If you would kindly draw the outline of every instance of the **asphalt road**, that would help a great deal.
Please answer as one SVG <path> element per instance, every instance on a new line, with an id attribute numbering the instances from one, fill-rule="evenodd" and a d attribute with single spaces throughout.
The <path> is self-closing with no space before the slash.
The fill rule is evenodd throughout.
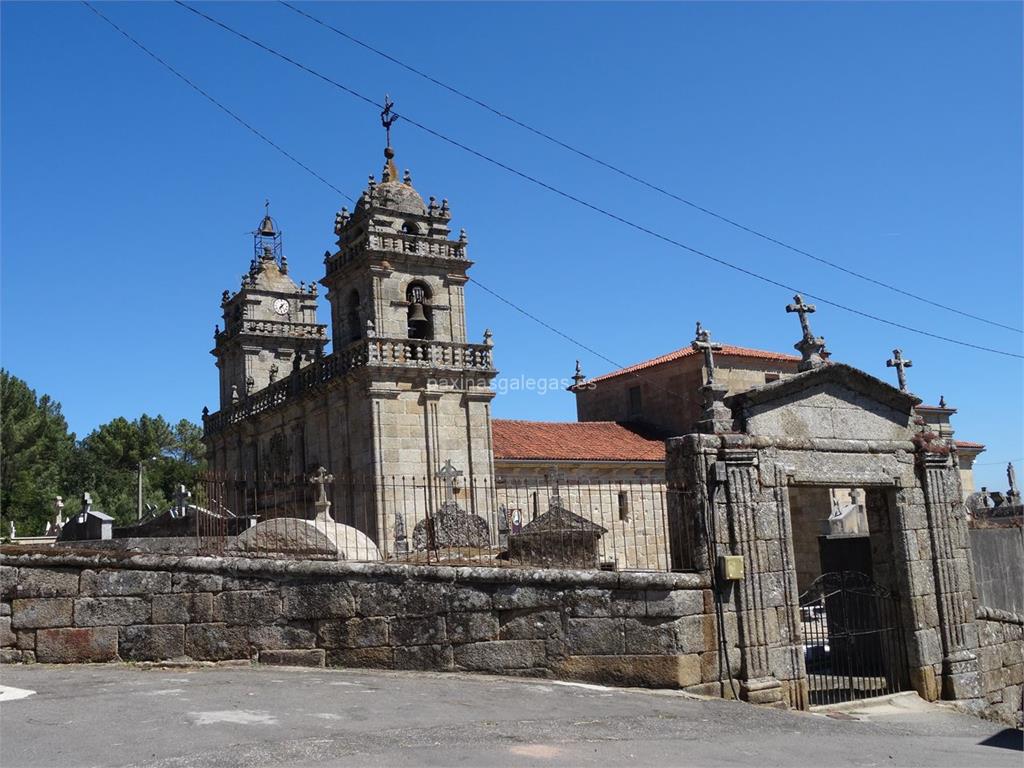
<path id="1" fill-rule="evenodd" d="M 0 685 L 36 692 L 23 698 L 0 689 L 0 763 L 4 768 L 98 766 L 361 766 L 757 766 L 1022 766 L 1021 733 L 906 697 L 891 704 L 851 711 L 852 719 L 836 719 L 817 713 L 778 712 L 733 702 L 698 700 L 678 693 L 605 688 L 512 678 L 341 670 L 310 670 L 263 667 L 148 669 L 120 665 L 34 666 L 0 668 Z"/>

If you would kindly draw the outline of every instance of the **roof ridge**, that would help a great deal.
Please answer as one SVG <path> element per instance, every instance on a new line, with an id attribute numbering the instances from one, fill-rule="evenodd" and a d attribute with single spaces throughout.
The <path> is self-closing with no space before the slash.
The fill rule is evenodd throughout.
<path id="1" fill-rule="evenodd" d="M 686 357 L 696 355 L 697 351 L 688 346 L 677 349 L 656 357 L 645 360 L 587 380 L 587 383 L 598 382 Z M 721 350 L 716 350 L 716 354 L 720 356 L 730 356 L 751 357 L 789 361 L 799 361 L 801 356 L 784 353 L 723 343 Z"/>

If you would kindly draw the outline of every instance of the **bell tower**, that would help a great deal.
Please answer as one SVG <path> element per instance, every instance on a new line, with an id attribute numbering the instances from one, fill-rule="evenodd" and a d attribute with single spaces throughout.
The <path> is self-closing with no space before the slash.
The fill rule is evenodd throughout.
<path id="1" fill-rule="evenodd" d="M 347 429 L 351 442 L 343 453 L 346 466 L 331 466 L 334 476 L 375 477 L 411 476 L 433 478 L 448 460 L 465 473 L 467 483 L 487 484 L 493 480 L 493 455 L 490 419 L 491 383 L 498 372 L 493 368 L 493 345 L 489 330 L 479 344 L 467 341 L 465 287 L 472 262 L 467 258 L 468 239 L 464 230 L 455 238 L 450 237 L 451 212 L 447 200 L 423 199 L 415 189 L 408 169 L 400 176 L 395 163 L 395 153 L 389 142 L 379 183 L 372 175 L 351 213 L 344 207 L 335 217 L 336 251 L 325 253 L 325 275 L 321 281 L 331 306 L 334 352 L 339 368 L 358 371 L 347 394 L 347 410 L 353 420 L 366 419 L 361 427 Z M 386 549 L 400 545 L 401 524 L 381 514 L 375 539 Z M 461 498 L 466 510 L 487 520 L 492 531 L 497 530 L 490 498 Z M 376 509 L 389 509 L 387 483 L 378 483 Z M 438 498 L 427 502 L 436 511 L 445 500 Z M 409 519 L 406 526 L 410 534 L 415 520 Z"/>
<path id="2" fill-rule="evenodd" d="M 215 346 L 211 353 L 216 357 L 220 378 L 220 406 L 223 411 L 241 403 L 293 371 L 321 357 L 326 339 L 326 326 L 317 323 L 317 283 L 296 285 L 288 273 L 287 259 L 282 249 L 282 234 L 269 214 L 268 203 L 265 215 L 253 235 L 254 253 L 248 273 L 243 274 L 239 290 L 234 293 L 225 290 L 222 295 L 223 329 L 218 325 L 214 331 Z"/>

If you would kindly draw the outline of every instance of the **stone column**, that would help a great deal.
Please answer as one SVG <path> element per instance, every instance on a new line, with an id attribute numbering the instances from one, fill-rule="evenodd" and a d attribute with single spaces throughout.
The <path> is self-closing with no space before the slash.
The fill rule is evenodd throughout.
<path id="1" fill-rule="evenodd" d="M 765 577 L 771 569 L 766 561 L 766 549 L 758 546 L 757 518 L 762 500 L 757 463 L 757 450 L 737 448 L 722 451 L 723 460 L 716 463 L 715 472 L 718 484 L 724 483 L 730 552 L 743 557 L 746 572 L 744 578 L 735 583 L 734 596 L 738 622 L 739 644 L 742 661 L 740 687 L 741 697 L 752 703 L 785 706 L 784 691 L 781 683 L 770 671 L 769 648 L 778 638 L 778 626 L 774 607 L 767 598 L 769 586 Z M 772 619 L 774 629 L 770 630 L 768 622 Z"/>
<path id="2" fill-rule="evenodd" d="M 918 472 L 924 493 L 926 514 L 931 546 L 931 564 L 935 582 L 935 593 L 943 655 L 942 664 L 942 697 L 948 699 L 962 700 L 977 699 L 981 696 L 979 663 L 975 651 L 978 645 L 977 630 L 974 621 L 971 576 L 971 557 L 966 519 L 961 511 L 959 473 L 951 454 L 923 451 L 917 455 Z"/>

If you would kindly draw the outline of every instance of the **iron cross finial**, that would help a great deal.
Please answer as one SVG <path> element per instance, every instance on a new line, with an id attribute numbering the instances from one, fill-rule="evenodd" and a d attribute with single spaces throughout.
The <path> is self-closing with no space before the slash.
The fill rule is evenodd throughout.
<path id="1" fill-rule="evenodd" d="M 381 116 L 381 122 L 386 131 L 386 145 L 390 148 L 390 130 L 392 125 L 399 119 L 399 115 L 391 110 L 395 104 L 390 99 L 389 94 L 385 94 L 384 107 L 380 114 Z"/>
<path id="2" fill-rule="evenodd" d="M 895 367 L 897 370 L 898 383 L 900 391 L 907 392 L 907 387 L 905 369 L 913 366 L 912 361 L 903 358 L 901 350 L 897 348 L 893 350 L 893 358 L 886 361 L 887 367 Z"/>

